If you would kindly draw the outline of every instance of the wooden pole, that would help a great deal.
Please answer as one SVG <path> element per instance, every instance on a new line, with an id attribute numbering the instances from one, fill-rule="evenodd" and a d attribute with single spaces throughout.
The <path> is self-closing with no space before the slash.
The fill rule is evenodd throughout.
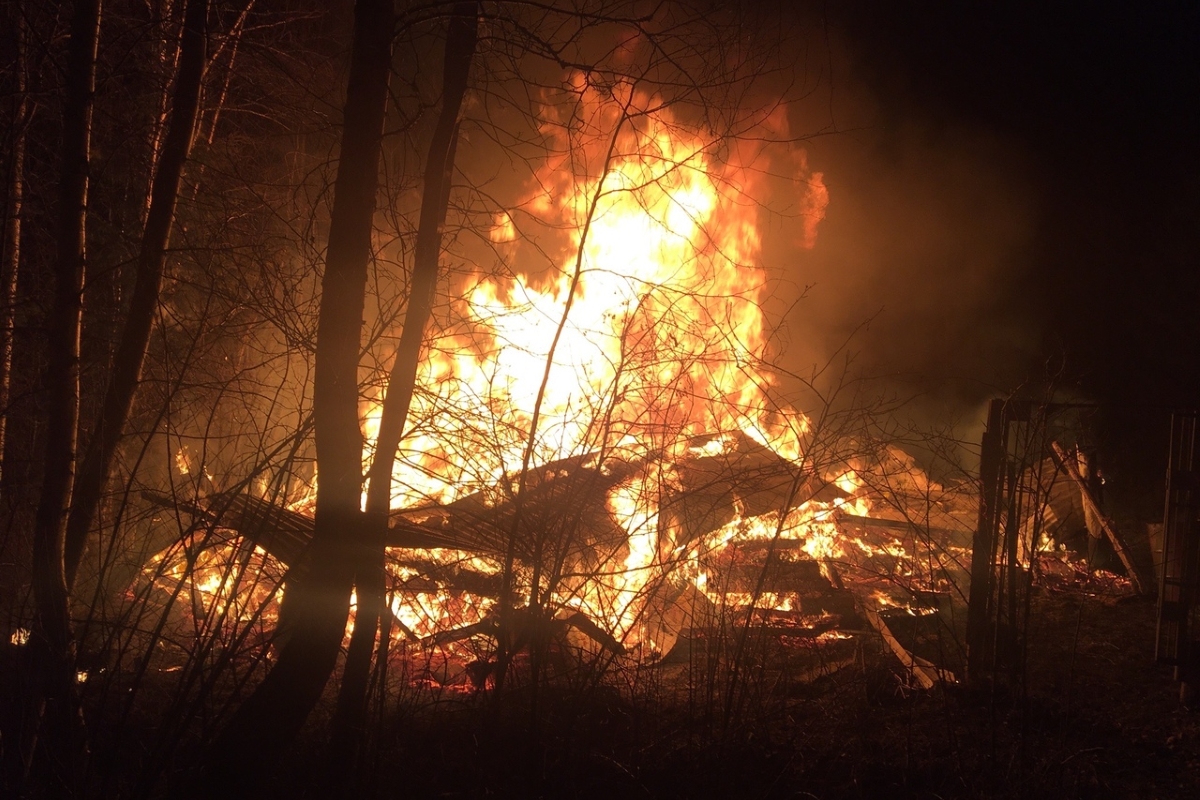
<path id="1" fill-rule="evenodd" d="M 1126 570 L 1131 583 L 1138 593 L 1146 593 L 1145 585 L 1141 579 L 1127 548 L 1109 518 L 1102 513 L 1085 480 L 1079 471 L 1076 461 L 1068 455 L 1062 446 L 1056 440 L 1052 446 L 1056 459 L 1066 472 L 1079 486 L 1085 511 L 1096 519 L 1113 546 Z"/>

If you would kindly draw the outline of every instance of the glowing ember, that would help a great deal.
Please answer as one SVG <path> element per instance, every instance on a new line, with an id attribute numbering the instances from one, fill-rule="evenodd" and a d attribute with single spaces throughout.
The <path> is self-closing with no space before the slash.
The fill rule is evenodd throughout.
<path id="1" fill-rule="evenodd" d="M 158 554 L 145 566 L 145 572 L 163 596 L 176 598 L 173 602 L 198 624 L 212 624 L 229 629 L 240 624 L 251 623 L 273 626 L 278 620 L 278 606 L 285 569 L 279 561 L 258 546 L 245 547 L 235 543 L 196 546 L 196 542 L 184 541 Z"/>

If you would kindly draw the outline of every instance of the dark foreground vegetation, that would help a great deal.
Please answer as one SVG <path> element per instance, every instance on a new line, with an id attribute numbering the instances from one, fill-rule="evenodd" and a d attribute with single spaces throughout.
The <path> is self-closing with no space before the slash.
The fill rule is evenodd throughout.
<path id="1" fill-rule="evenodd" d="M 609 687 L 582 693 L 547 690 L 533 719 L 526 698 L 457 697 L 439 702 L 419 703 L 382 722 L 367 797 L 600 797 L 1035 798 L 1190 798 L 1200 791 L 1200 715 L 1181 706 L 1170 670 L 1153 664 L 1154 603 L 1141 598 L 1093 595 L 1086 592 L 1038 590 L 1033 599 L 1024 686 L 969 689 L 957 685 L 929 691 L 911 689 L 900 665 L 873 637 L 864 637 L 854 651 L 854 663 L 809 684 L 781 672 L 768 677 L 760 709 L 722 730 L 720 718 L 707 720 L 671 690 L 670 682 L 687 678 L 680 666 L 662 665 L 656 689 L 665 694 L 631 700 Z M 312 757 L 320 752 L 319 742 L 312 738 L 280 771 L 265 796 L 310 796 Z"/>
<path id="2" fill-rule="evenodd" d="M 878 637 L 865 631 L 816 655 L 810 644 L 781 641 L 763 649 L 743 711 L 726 718 L 703 689 L 688 690 L 708 652 L 704 641 L 683 642 L 662 664 L 592 682 L 577 673 L 546 680 L 536 694 L 518 685 L 500 694 L 467 690 L 439 691 L 417 681 L 393 686 L 398 701 L 372 722 L 371 744 L 350 795 L 356 797 L 735 798 L 1190 798 L 1200 789 L 1200 715 L 1182 705 L 1169 669 L 1153 664 L 1155 605 L 1148 599 L 1093 586 L 1033 590 L 1026 665 L 1000 686 L 918 688 Z M 91 707 L 94 781 L 103 796 L 133 796 L 146 787 L 145 753 L 153 751 L 160 720 L 155 713 L 122 722 Z M 282 764 L 256 785 L 230 785 L 227 796 L 328 797 L 325 732 L 334 697 L 330 693 Z M 154 771 L 170 789 L 151 793 L 171 797 L 187 790 L 196 755 L 184 752 Z M 6 650 L 5 683 L 12 687 L 15 650 Z"/>

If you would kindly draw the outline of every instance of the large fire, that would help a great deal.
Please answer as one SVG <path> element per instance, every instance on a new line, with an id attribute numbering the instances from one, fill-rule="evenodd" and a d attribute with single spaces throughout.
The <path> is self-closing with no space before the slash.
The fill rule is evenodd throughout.
<path id="1" fill-rule="evenodd" d="M 524 468 L 585 452 L 619 452 L 622 458 L 681 454 L 691 436 L 740 430 L 791 459 L 800 457 L 805 418 L 770 406 L 766 393 L 772 377 L 761 370 L 764 340 L 760 299 L 767 277 L 759 262 L 758 208 L 752 200 L 756 179 L 748 164 L 715 161 L 715 137 L 680 124 L 651 97 L 629 90 L 612 98 L 580 85 L 581 101 L 571 128 L 548 119 L 544 133 L 562 139 L 549 149 L 560 154 L 537 171 L 530 194 L 513 209 L 499 214 L 492 236 L 502 265 L 461 279 L 451 290 L 453 318 L 441 321 L 445 334 L 431 343 L 418 380 L 422 388 L 394 474 L 393 505 L 449 501 L 497 483 Z M 555 268 L 535 274 L 521 268 L 523 262 L 537 263 L 538 233 L 568 230 L 569 248 Z M 367 439 L 373 440 L 378 413 L 377 404 L 365 410 Z M 517 231 L 516 218 L 529 220 L 530 235 Z M 529 434 L 536 413 L 539 427 Z"/>
<path id="2" fill-rule="evenodd" d="M 904 559 L 904 542 L 872 546 L 839 530 L 837 514 L 865 517 L 870 509 L 854 464 L 838 459 L 819 465 L 805 450 L 813 428 L 807 416 L 775 400 L 761 305 L 768 285 L 758 224 L 768 158 L 763 149 L 736 145 L 679 118 L 656 98 L 622 86 L 603 93 L 578 78 L 570 110 L 547 102 L 543 130 L 552 152 L 513 207 L 497 212 L 490 236 L 497 263 L 451 280 L 437 335 L 427 347 L 405 436 L 393 472 L 392 509 L 431 514 L 470 506 L 486 516 L 584 467 L 604 489 L 597 509 L 547 520 L 504 516 L 508 536 L 521 542 L 516 591 L 554 616 L 584 615 L 624 652 L 661 655 L 682 624 L 672 609 L 685 598 L 745 612 L 800 613 L 800 597 L 777 586 L 732 581 L 742 548 L 767 548 L 784 561 L 806 560 L 837 584 L 834 562 L 854 561 L 854 553 Z M 495 549 L 392 551 L 392 607 L 397 635 L 453 648 L 485 626 L 496 597 L 429 577 L 429 564 L 495 577 L 504 561 Z M 801 158 L 789 158 L 808 210 L 803 241 L 811 247 L 826 198 L 820 174 L 808 174 Z M 731 486 L 698 515 L 695 498 L 721 483 L 720 466 L 750 461 L 763 475 L 751 486 Z M 372 459 L 383 393 L 362 408 L 366 465 Z M 309 488 L 290 507 L 303 512 L 316 494 Z M 547 253 L 555 254 L 550 269 L 533 267 Z M 228 603 L 215 587 L 213 602 Z"/>
<path id="3" fill-rule="evenodd" d="M 558 605 L 582 610 L 628 645 L 637 643 L 637 628 L 650 585 L 700 554 L 674 552 L 692 547 L 659 521 L 660 499 L 669 492 L 670 468 L 700 435 L 711 435 L 707 445 L 717 453 L 739 432 L 793 462 L 801 459 L 806 417 L 770 403 L 771 374 L 762 370 L 765 328 L 759 302 L 767 279 L 760 262 L 759 208 L 752 202 L 754 175 L 741 158 L 720 163 L 713 155 L 716 137 L 681 123 L 653 97 L 622 87 L 609 97 L 577 80 L 580 102 L 570 129 L 550 111 L 543 132 L 558 140 L 522 202 L 498 215 L 491 237 L 511 274 L 466 279 L 445 336 L 431 343 L 419 383 L 424 387 L 393 476 L 393 506 L 450 502 L 479 489 L 510 493 L 522 470 L 589 453 L 628 463 L 646 459 L 648 465 L 608 491 L 607 510 L 626 535 L 624 550 L 582 582 L 563 581 L 551 590 Z M 522 272 L 521 262 L 529 243 L 514 220 L 529 219 L 532 231 L 569 230 L 569 248 L 550 275 Z M 378 410 L 366 411 L 368 440 Z"/>

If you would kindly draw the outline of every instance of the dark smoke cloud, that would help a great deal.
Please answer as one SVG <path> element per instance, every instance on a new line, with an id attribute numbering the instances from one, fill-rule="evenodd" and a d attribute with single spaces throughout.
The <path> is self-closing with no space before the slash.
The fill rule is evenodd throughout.
<path id="1" fill-rule="evenodd" d="M 794 278 L 812 288 L 788 319 L 799 351 L 815 347 L 808 355 L 816 363 L 844 345 L 866 372 L 890 376 L 900 385 L 945 384 L 941 390 L 978 396 L 1021 376 L 1036 348 L 1036 324 L 1024 303 L 1014 302 L 1036 212 L 1021 157 L 1000 142 L 974 131 L 935 132 L 913 125 L 884 138 L 870 130 L 852 138 L 827 139 L 811 146 L 812 161 L 823 169 L 831 198 L 815 249 L 797 257 Z"/>
<path id="2" fill-rule="evenodd" d="M 926 421 L 945 413 L 972 416 L 985 398 L 1013 387 L 1039 366 L 1039 302 L 1022 294 L 1039 208 L 1035 169 L 1019 146 L 977 125 L 940 123 L 918 113 L 897 114 L 872 82 L 853 41 L 822 32 L 821 43 L 828 51 L 822 90 L 792 108 L 792 128 L 796 134 L 828 127 L 835 131 L 805 142 L 810 168 L 822 172 L 830 200 L 814 247 L 807 252 L 789 246 L 788 228 L 797 223 L 783 215 L 770 221 L 764 258 L 806 295 L 787 313 L 780 361 L 786 368 L 805 375 L 833 360 L 853 359 L 853 373 L 877 376 L 877 390 L 893 397 L 914 398 L 909 411 Z"/>
<path id="3" fill-rule="evenodd" d="M 834 127 L 844 132 L 807 143 L 811 168 L 822 172 L 831 198 L 817 247 L 806 253 L 769 252 L 774 261 L 794 266 L 793 281 L 815 286 L 792 314 L 788 356 L 796 365 L 826 357 L 854 326 L 879 313 L 850 343 L 864 369 L 889 375 L 898 393 L 926 387 L 925 408 L 978 408 L 985 398 L 1056 373 L 1073 398 L 1100 402 L 1119 447 L 1159 457 L 1165 448 L 1161 423 L 1169 407 L 1200 405 L 1200 194 L 1196 184 L 1200 171 L 1200 64 L 1194 46 L 1200 39 L 1200 6 L 1175 3 L 1088 4 L 917 2 L 837 3 L 795 15 L 810 47 L 826 57 L 805 59 L 805 66 L 821 73 L 821 89 L 793 112 L 795 130 Z"/>

